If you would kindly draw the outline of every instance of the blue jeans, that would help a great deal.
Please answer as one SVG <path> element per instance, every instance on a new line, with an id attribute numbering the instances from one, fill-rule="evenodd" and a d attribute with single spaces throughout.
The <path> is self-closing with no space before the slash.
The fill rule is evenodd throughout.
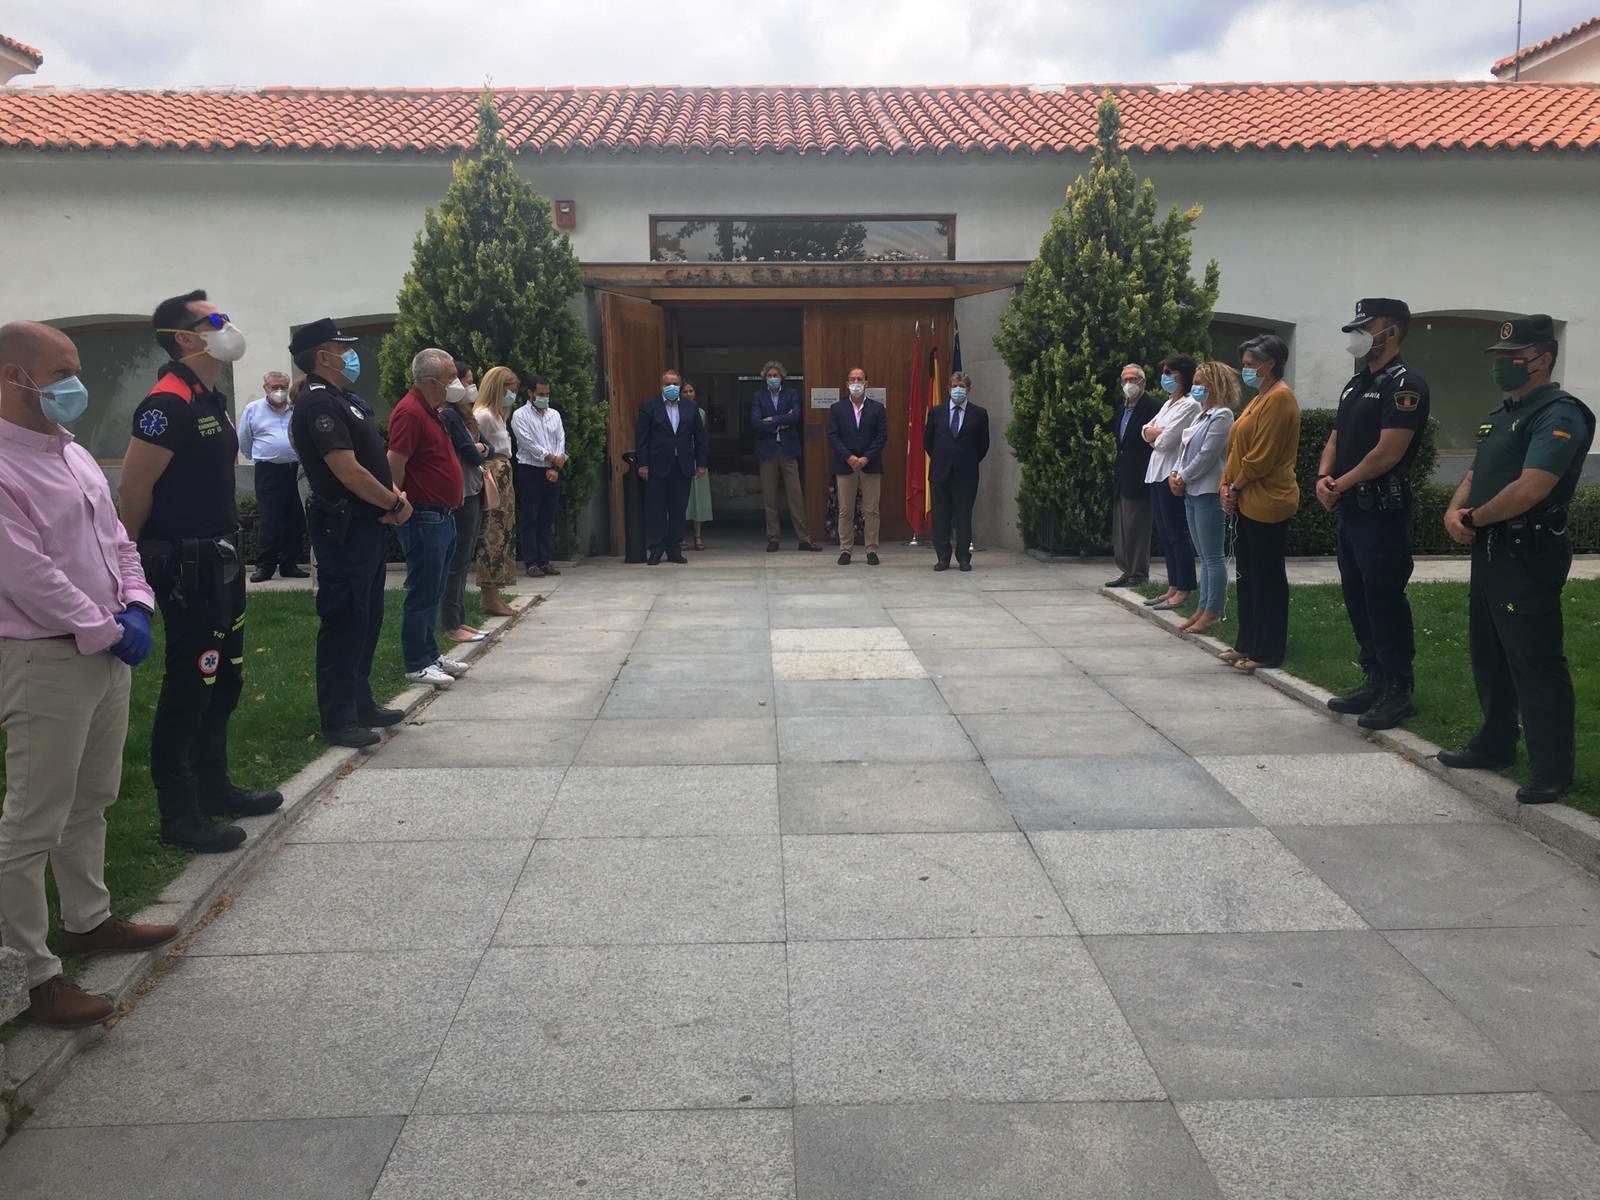
<path id="1" fill-rule="evenodd" d="M 1218 493 L 1184 496 L 1185 513 L 1188 528 L 1199 562 L 1199 608 L 1223 617 L 1227 598 L 1228 577 L 1225 550 L 1226 522 Z"/>
<path id="2" fill-rule="evenodd" d="M 406 560 L 405 596 L 402 613 L 401 637 L 404 668 L 407 672 L 420 671 L 437 660 L 441 655 L 434 634 L 456 535 L 453 517 L 448 511 L 419 510 L 403 525 L 396 527 L 396 534 Z"/>

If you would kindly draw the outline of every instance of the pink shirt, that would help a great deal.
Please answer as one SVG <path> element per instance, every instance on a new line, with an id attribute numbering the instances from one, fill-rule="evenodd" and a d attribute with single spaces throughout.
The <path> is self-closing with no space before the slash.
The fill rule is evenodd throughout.
<path id="1" fill-rule="evenodd" d="M 43 435 L 0 418 L 0 638 L 27 639 L 73 636 L 82 654 L 105 652 L 123 636 L 113 616 L 135 602 L 154 609 L 154 596 L 145 579 L 136 547 L 128 538 L 114 506 L 106 479 L 92 456 L 63 428 Z"/>
<path id="2" fill-rule="evenodd" d="M 855 420 L 858 428 L 860 427 L 864 403 L 856 403 L 853 401 L 853 405 Z"/>

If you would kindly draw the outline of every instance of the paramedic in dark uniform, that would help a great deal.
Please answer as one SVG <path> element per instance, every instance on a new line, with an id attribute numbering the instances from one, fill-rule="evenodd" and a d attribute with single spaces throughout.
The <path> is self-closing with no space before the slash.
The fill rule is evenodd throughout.
<path id="1" fill-rule="evenodd" d="M 308 525 L 316 563 L 318 616 L 316 682 L 322 737 L 331 744 L 359 749 L 380 742 L 376 729 L 398 724 L 404 711 L 378 707 L 370 687 L 370 673 L 382 624 L 390 526 L 402 523 L 412 514 L 404 495 L 392 485 L 385 444 L 372 410 L 351 388 L 360 374 L 360 358 L 330 317 L 303 326 L 293 335 L 289 349 L 295 367 L 306 375 L 290 423 L 290 437 L 309 482 Z"/>
<path id="2" fill-rule="evenodd" d="M 201 853 L 236 849 L 245 840 L 244 830 L 216 818 L 263 815 L 281 806 L 282 794 L 241 789 L 229 780 L 228 723 L 241 695 L 244 654 L 245 586 L 233 473 L 239 446 L 225 396 L 217 387 L 225 365 L 243 357 L 245 337 L 199 290 L 161 302 L 152 316 L 156 341 L 169 356 L 148 396 L 136 409 L 119 485 L 123 523 L 136 544 L 161 613 L 165 632 L 165 671 L 152 727 L 150 765 L 159 805 L 161 842 Z"/>
<path id="3" fill-rule="evenodd" d="M 1473 674 L 1484 722 L 1463 750 L 1440 752 L 1440 764 L 1458 769 L 1508 766 L 1514 760 L 1519 718 L 1527 744 L 1531 781 L 1516 794 L 1525 805 L 1557 801 L 1573 780 L 1575 765 L 1575 698 L 1563 642 L 1561 591 L 1571 566 L 1572 540 L 1567 530 L 1567 507 L 1578 484 L 1595 432 L 1595 413 L 1552 380 L 1558 352 L 1551 317 L 1540 314 L 1509 320 L 1500 326 L 1500 340 L 1491 346 L 1493 379 L 1506 400 L 1480 424 L 1474 465 L 1456 491 L 1445 516 L 1445 527 L 1455 542 L 1472 545 L 1469 636 Z"/>
<path id="4" fill-rule="evenodd" d="M 1358 301 L 1352 321 L 1342 327 L 1351 336 L 1347 348 L 1360 369 L 1341 391 L 1335 426 L 1321 454 L 1315 494 L 1324 508 L 1337 514 L 1337 554 L 1346 609 L 1359 647 L 1365 681 L 1351 693 L 1328 700 L 1334 712 L 1361 714 L 1358 723 L 1368 729 L 1392 729 L 1413 713 L 1414 627 L 1405 588 L 1412 574 L 1412 500 L 1409 477 L 1429 416 L 1430 400 L 1427 382 L 1400 358 L 1400 345 L 1409 330 L 1410 312 L 1405 301 L 1374 297 Z"/>

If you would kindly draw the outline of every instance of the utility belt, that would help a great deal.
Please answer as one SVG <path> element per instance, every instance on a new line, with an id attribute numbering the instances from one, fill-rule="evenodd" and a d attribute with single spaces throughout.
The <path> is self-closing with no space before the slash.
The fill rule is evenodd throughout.
<path id="1" fill-rule="evenodd" d="M 1560 508 L 1537 513 L 1529 513 L 1478 529 L 1484 539 L 1486 557 L 1491 561 L 1499 554 L 1514 560 L 1522 560 L 1567 543 L 1570 539 L 1568 531 L 1568 509 Z"/>
<path id="2" fill-rule="evenodd" d="M 1406 479 L 1398 474 L 1392 473 L 1375 480 L 1367 481 L 1357 484 L 1354 490 L 1354 497 L 1357 508 L 1362 511 L 1395 511 L 1409 508 L 1411 500 L 1410 488 Z"/>
<path id="3" fill-rule="evenodd" d="M 239 534 L 235 532 L 221 537 L 171 540 L 149 539 L 140 541 L 138 548 L 147 579 L 160 599 L 164 599 L 186 613 L 209 616 L 215 629 L 227 630 L 232 624 L 231 592 L 242 571 Z"/>

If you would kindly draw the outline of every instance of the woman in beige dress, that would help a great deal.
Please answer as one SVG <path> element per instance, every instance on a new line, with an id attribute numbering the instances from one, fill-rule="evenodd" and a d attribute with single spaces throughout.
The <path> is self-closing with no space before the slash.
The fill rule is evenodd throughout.
<path id="1" fill-rule="evenodd" d="M 483 468 L 498 493 L 499 505 L 485 510 L 477 549 L 476 572 L 484 613 L 505 617 L 514 614 L 499 592 L 515 584 L 517 578 L 515 501 L 511 445 L 507 422 L 521 383 L 509 368 L 497 365 L 484 375 L 474 401 L 473 415 L 484 442 L 490 446 L 493 455 Z"/>

